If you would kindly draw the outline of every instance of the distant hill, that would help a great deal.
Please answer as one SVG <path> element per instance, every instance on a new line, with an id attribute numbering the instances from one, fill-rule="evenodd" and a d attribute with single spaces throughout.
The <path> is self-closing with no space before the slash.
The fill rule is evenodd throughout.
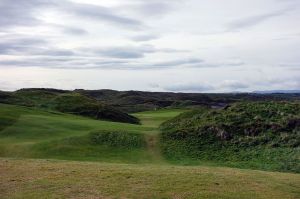
<path id="1" fill-rule="evenodd" d="M 277 101 L 284 100 L 291 100 L 300 99 L 300 94 L 277 94 L 279 93 L 271 94 L 243 93 L 219 93 L 215 94 L 203 93 L 183 93 L 161 92 L 128 91 L 102 90 L 84 90 L 80 89 L 74 91 L 97 100 L 115 107 L 117 107 L 126 112 L 136 112 L 148 110 L 153 110 L 161 108 L 170 107 L 195 107 L 199 106 L 218 107 L 223 107 L 231 103 L 242 101 L 268 101 L 273 100 Z"/>
<path id="2" fill-rule="evenodd" d="M 277 93 L 286 94 L 300 94 L 300 90 L 267 90 L 265 91 L 253 91 L 253 93 L 264 94 L 277 94 L 275 93 L 279 94 Z"/>
<path id="3" fill-rule="evenodd" d="M 204 93 L 183 93 L 161 92 L 128 91 L 120 91 L 104 89 L 100 90 L 88 90 L 78 89 L 73 91 L 53 89 L 43 88 L 33 88 L 31 89 L 23 89 L 13 92 L 6 92 L 0 91 L 0 102 L 5 103 L 20 104 L 32 106 L 49 106 L 49 100 L 59 95 L 71 95 L 78 94 L 86 97 L 85 99 L 93 100 L 101 104 L 124 112 L 131 113 L 150 110 L 155 110 L 168 107 L 178 108 L 187 107 L 197 107 L 204 106 L 218 108 L 224 107 L 228 104 L 243 101 L 265 101 L 296 100 L 300 100 L 300 93 L 218 93 L 214 94 Z"/>

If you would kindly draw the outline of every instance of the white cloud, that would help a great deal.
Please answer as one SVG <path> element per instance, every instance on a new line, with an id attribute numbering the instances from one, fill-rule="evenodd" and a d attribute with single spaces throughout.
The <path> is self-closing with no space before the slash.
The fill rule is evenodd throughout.
<path id="1" fill-rule="evenodd" d="M 273 89 L 298 89 L 299 84 L 296 80 L 299 69 L 300 34 L 300 3 L 296 0 L 283 1 L 279 0 L 228 0 L 224 1 L 212 0 L 153 0 L 149 1 L 139 0 L 46 0 L 0 0 L 0 72 L 2 81 L 6 82 L 0 89 L 34 86 L 41 87 L 45 85 L 66 88 L 80 87 L 125 89 L 186 91 L 207 92 L 264 90 L 269 87 Z M 37 72 L 42 80 L 36 77 Z M 59 74 L 59 80 L 54 74 Z M 65 78 L 69 81 L 59 81 Z M 14 81 L 21 78 L 19 83 Z M 155 87 L 148 85 L 160 85 Z"/>

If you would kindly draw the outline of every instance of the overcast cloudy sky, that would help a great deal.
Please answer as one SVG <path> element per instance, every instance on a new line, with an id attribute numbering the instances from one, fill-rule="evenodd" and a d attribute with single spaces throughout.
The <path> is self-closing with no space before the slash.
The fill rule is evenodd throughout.
<path id="1" fill-rule="evenodd" d="M 222 92 L 285 89 L 300 89 L 300 0 L 132 0 L 0 0 L 0 90 L 13 90 L 26 87 L 47 87 L 67 89 L 81 88 L 88 89 L 146 90 L 153 91 L 198 92 Z"/>

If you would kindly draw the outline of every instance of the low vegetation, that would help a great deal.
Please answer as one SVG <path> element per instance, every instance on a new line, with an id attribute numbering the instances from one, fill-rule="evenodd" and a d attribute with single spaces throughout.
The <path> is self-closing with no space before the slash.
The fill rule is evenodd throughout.
<path id="1" fill-rule="evenodd" d="M 300 172 L 300 164 L 299 159 L 300 153 L 299 149 L 300 141 L 300 102 L 245 102 L 233 105 L 220 110 L 213 110 L 204 108 L 200 110 L 185 113 L 164 123 L 161 128 L 163 132 L 161 138 L 163 154 L 171 161 L 186 164 L 194 164 L 201 162 L 209 162 L 213 164 L 271 170 Z"/>
<path id="2" fill-rule="evenodd" d="M 140 133 L 131 132 L 119 131 L 96 131 L 89 134 L 92 143 L 98 145 L 98 144 L 103 145 L 107 145 L 113 147 L 128 148 L 126 149 L 135 148 L 141 148 L 146 146 L 144 135 Z"/>

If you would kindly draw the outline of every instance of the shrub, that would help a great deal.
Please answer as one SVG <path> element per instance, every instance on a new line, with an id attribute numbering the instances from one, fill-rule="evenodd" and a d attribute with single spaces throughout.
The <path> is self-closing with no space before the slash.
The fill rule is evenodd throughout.
<path id="1" fill-rule="evenodd" d="M 161 139 L 163 153 L 169 159 L 176 160 L 185 159 L 219 161 L 239 165 L 242 161 L 244 165 L 256 165 L 255 168 L 267 168 L 272 166 L 273 169 L 283 170 L 300 171 L 296 169 L 290 170 L 292 164 L 300 164 L 299 159 L 294 157 L 299 157 L 300 135 L 299 129 L 300 123 L 300 102 L 245 102 L 235 104 L 230 107 L 221 110 L 203 109 L 185 113 L 162 124 L 161 128 L 162 132 Z M 284 161 L 282 157 L 286 157 Z"/>

